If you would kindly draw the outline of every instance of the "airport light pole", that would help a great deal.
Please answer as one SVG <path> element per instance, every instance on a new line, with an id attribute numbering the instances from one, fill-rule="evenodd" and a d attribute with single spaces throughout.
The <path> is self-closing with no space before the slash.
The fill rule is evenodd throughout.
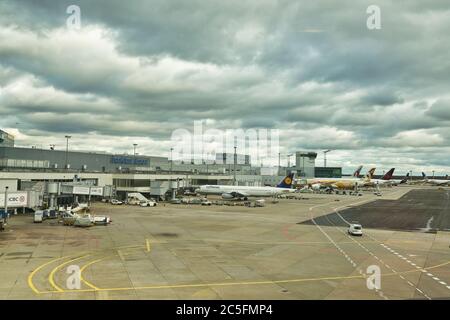
<path id="1" fill-rule="evenodd" d="M 133 155 L 133 163 L 134 169 L 136 172 L 136 148 L 138 145 L 139 144 L 135 143 L 133 145 L 134 150 Z"/>
<path id="2" fill-rule="evenodd" d="M 432 177 L 434 180 L 435 173 L 434 169 L 432 172 Z"/>
<path id="3" fill-rule="evenodd" d="M 173 165 L 173 148 L 170 148 L 170 175 L 172 175 Z"/>
<path id="4" fill-rule="evenodd" d="M 290 168 L 290 157 L 294 154 L 289 154 L 287 155 L 288 161 L 288 168 Z"/>
<path id="5" fill-rule="evenodd" d="M 67 135 L 65 136 L 66 140 L 66 150 L 65 165 L 66 170 L 68 170 L 68 155 L 69 143 L 69 139 L 72 137 L 69 135 Z"/>
<path id="6" fill-rule="evenodd" d="M 234 149 L 234 167 L 233 172 L 234 170 L 234 175 L 233 184 L 236 185 L 236 166 L 237 156 L 236 151 L 237 147 L 235 144 Z"/>
<path id="7" fill-rule="evenodd" d="M 279 151 L 278 156 L 278 175 L 280 175 L 281 167 L 281 154 Z"/>
<path id="8" fill-rule="evenodd" d="M 169 189 L 171 192 L 171 199 L 173 200 L 175 197 L 175 193 L 172 187 L 172 179 L 173 161 L 173 149 L 171 146 L 170 151 L 170 170 L 169 185 Z"/>
<path id="9" fill-rule="evenodd" d="M 327 159 L 326 161 L 326 156 L 328 152 L 333 151 L 331 150 L 325 150 L 324 152 L 323 150 L 324 156 L 324 165 L 325 169 L 327 164 L 326 163 Z"/>
<path id="10" fill-rule="evenodd" d="M 4 208 L 5 206 L 4 211 L 4 217 L 5 225 L 8 218 L 8 191 L 9 187 L 7 186 L 5 187 L 5 191 Z"/>

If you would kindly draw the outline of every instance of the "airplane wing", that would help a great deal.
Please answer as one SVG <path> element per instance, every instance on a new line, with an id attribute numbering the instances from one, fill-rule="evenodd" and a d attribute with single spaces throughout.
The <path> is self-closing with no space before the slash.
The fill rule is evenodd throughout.
<path id="1" fill-rule="evenodd" d="M 228 193 L 232 195 L 232 196 L 236 198 L 249 197 L 249 194 L 246 193 L 241 191 L 232 191 Z"/>

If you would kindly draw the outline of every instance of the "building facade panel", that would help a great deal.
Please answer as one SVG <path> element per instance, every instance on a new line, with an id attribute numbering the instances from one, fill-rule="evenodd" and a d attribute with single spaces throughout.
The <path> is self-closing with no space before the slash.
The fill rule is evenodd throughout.
<path id="1" fill-rule="evenodd" d="M 14 147 L 14 140 L 15 142 L 14 136 L 2 130 L 0 130 L 0 146 L 10 147 Z"/>

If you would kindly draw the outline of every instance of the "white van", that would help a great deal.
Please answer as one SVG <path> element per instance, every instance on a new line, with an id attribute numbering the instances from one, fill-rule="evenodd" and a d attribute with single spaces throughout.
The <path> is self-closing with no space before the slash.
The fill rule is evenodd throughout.
<path id="1" fill-rule="evenodd" d="M 42 223 L 44 214 L 45 213 L 41 210 L 37 210 L 36 212 L 35 210 L 34 217 L 34 223 Z"/>

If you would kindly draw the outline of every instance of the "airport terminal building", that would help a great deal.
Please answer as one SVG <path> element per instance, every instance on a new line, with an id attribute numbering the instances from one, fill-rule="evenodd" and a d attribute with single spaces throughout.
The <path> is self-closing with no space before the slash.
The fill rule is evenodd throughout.
<path id="1" fill-rule="evenodd" d="M 150 196 L 163 197 L 171 190 L 181 188 L 192 188 L 205 184 L 230 184 L 253 186 L 275 185 L 289 172 L 295 172 L 300 177 L 310 177 L 319 176 L 328 177 L 341 176 L 341 168 L 323 168 L 315 167 L 316 152 L 296 152 L 296 165 L 290 168 L 285 167 L 271 168 L 277 170 L 263 170 L 264 168 L 251 165 L 250 156 L 235 154 L 217 154 L 214 162 L 198 164 L 190 160 L 172 163 L 168 157 L 108 153 L 102 152 L 61 150 L 19 147 L 15 146 L 14 137 L 4 131 L 0 131 L 1 135 L 0 146 L 0 179 L 11 181 L 16 181 L 17 190 L 37 188 L 38 184 L 59 183 L 95 186 L 101 187 L 110 186 L 118 197 L 125 197 L 128 192 L 139 192 Z M 228 160 L 236 158 L 236 164 Z M 40 191 L 46 188 L 40 185 Z"/>
<path id="2" fill-rule="evenodd" d="M 25 188 L 37 188 L 44 191 L 46 187 L 38 184 L 58 183 L 97 186 L 112 186 L 117 196 L 122 199 L 130 192 L 139 192 L 149 196 L 164 197 L 172 189 L 194 187 L 204 184 L 231 184 L 235 181 L 238 185 L 260 186 L 264 184 L 259 168 L 252 167 L 248 160 L 241 164 L 229 164 L 211 163 L 195 164 L 191 161 L 171 162 L 167 157 L 121 154 L 115 154 L 103 152 L 91 152 L 14 147 L 12 143 L 0 145 L 0 179 L 15 181 L 16 187 L 9 190 L 21 190 Z"/>
<path id="3" fill-rule="evenodd" d="M 7 147 L 14 147 L 14 136 L 13 136 L 2 130 L 0 130 L 0 147 L 6 146 Z"/>

